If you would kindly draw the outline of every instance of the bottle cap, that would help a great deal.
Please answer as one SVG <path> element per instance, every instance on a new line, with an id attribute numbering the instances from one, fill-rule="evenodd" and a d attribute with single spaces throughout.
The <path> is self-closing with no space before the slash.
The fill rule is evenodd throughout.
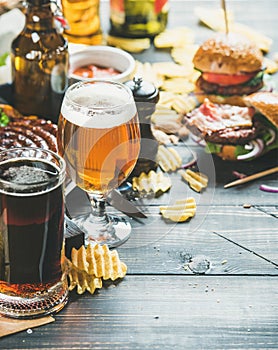
<path id="1" fill-rule="evenodd" d="M 128 81 L 125 83 L 131 90 L 133 94 L 134 98 L 136 102 L 150 102 L 157 103 L 159 99 L 159 90 L 151 83 L 147 81 L 142 81 L 144 80 L 140 77 L 134 77 L 133 80 Z"/>

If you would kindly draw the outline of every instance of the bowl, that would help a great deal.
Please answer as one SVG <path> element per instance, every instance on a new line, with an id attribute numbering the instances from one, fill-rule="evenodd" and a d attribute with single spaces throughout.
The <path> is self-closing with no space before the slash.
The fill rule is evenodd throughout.
<path id="1" fill-rule="evenodd" d="M 121 49 L 110 46 L 90 46 L 82 48 L 78 51 L 71 53 L 69 59 L 69 83 L 72 84 L 79 81 L 92 81 L 96 79 L 112 80 L 118 82 L 125 82 L 133 78 L 133 74 L 135 69 L 135 60 L 130 54 L 125 51 Z M 76 73 L 76 68 L 86 67 L 91 64 L 102 71 L 102 76 L 85 77 Z M 111 71 L 111 68 L 117 71 L 113 73 L 116 75 L 111 75 L 107 72 L 107 76 L 103 75 L 106 71 Z M 104 71 L 101 69 L 104 68 Z"/>

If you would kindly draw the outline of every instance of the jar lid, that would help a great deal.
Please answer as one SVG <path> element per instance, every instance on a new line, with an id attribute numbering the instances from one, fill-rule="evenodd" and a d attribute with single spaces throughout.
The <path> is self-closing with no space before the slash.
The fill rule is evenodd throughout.
<path id="1" fill-rule="evenodd" d="M 152 102 L 157 103 L 159 99 L 159 90 L 151 83 L 147 81 L 142 81 L 144 80 L 140 77 L 134 77 L 133 80 L 128 81 L 124 84 L 126 85 L 130 88 L 133 94 L 134 98 L 136 102 Z"/>

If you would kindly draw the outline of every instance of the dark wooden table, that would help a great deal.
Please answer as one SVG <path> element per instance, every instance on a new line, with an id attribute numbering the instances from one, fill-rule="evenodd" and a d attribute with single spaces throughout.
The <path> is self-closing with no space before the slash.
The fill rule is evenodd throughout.
<path id="1" fill-rule="evenodd" d="M 277 175 L 271 175 L 248 184 L 225 190 L 222 185 L 234 179 L 233 170 L 250 174 L 277 165 L 277 152 L 274 151 L 255 161 L 240 163 L 226 162 L 203 153 L 202 148 L 189 141 L 179 147 L 181 152 L 196 151 L 199 156 L 198 166 L 210 177 L 209 187 L 201 194 L 192 191 L 182 182 L 177 174 L 170 174 L 174 187 L 161 197 L 145 201 L 148 219 L 141 223 L 133 220 L 133 233 L 130 239 L 118 249 L 121 259 L 128 265 L 128 273 L 122 281 L 110 284 L 98 291 L 92 297 L 89 293 L 79 296 L 72 291 L 70 301 L 66 308 L 56 315 L 54 323 L 37 328 L 30 334 L 25 331 L 0 339 L 0 349 L 273 349 L 278 348 L 278 224 L 277 194 L 259 191 L 259 184 L 277 185 Z M 227 6 L 234 11 L 237 21 L 251 26 L 274 40 L 270 55 L 278 51 L 278 33 L 277 28 L 278 0 L 234 1 L 230 0 Z M 170 1 L 171 7 L 169 26 L 185 25 L 195 29 L 197 43 L 210 35 L 210 30 L 199 25 L 193 10 L 196 5 L 212 7 L 219 6 L 220 1 Z M 188 223 L 168 224 L 159 216 L 158 204 L 193 195 L 197 202 L 197 215 Z M 158 61 L 171 58 L 168 52 L 159 52 L 152 49 L 135 56 L 142 61 Z M 108 26 L 108 2 L 101 2 L 104 17 L 103 26 Z"/>

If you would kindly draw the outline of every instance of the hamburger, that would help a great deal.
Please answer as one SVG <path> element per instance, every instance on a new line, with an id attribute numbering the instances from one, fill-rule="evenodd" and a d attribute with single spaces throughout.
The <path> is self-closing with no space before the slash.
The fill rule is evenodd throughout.
<path id="1" fill-rule="evenodd" d="M 198 100 L 202 103 L 207 96 L 213 102 L 233 105 L 244 106 L 243 97 L 260 90 L 264 86 L 263 79 L 264 70 L 263 67 L 263 54 L 257 46 L 246 38 L 234 33 L 224 34 L 226 33 L 217 33 L 215 36 L 205 41 L 197 50 L 193 58 L 193 63 L 196 70 L 200 71 L 201 75 L 196 82 L 196 88 L 195 92 Z"/>
<path id="2" fill-rule="evenodd" d="M 207 99 L 198 107 L 184 117 L 185 124 L 194 136 L 195 140 L 205 145 L 207 152 L 218 155 L 225 160 L 248 160 L 253 159 L 273 149 L 278 148 L 278 93 L 264 92 L 256 92 L 244 98 L 245 106 L 235 106 L 227 104 L 216 104 Z"/>

